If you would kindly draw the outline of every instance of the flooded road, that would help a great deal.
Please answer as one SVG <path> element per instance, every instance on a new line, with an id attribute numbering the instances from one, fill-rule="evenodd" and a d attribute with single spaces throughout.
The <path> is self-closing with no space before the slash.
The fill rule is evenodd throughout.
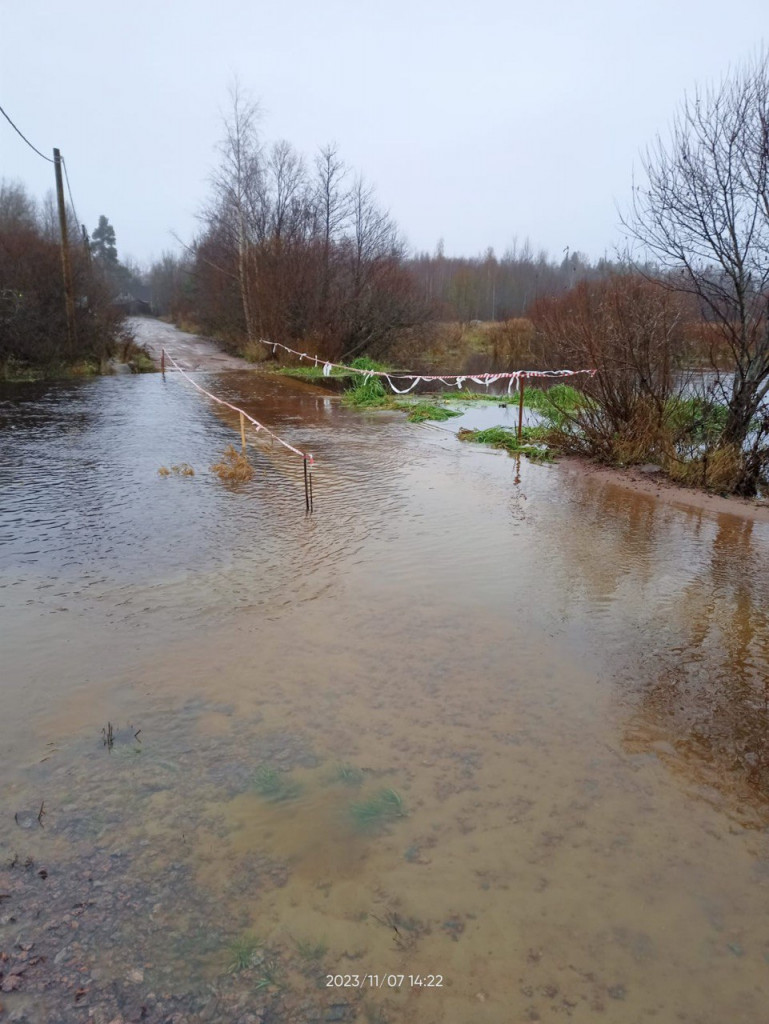
<path id="1" fill-rule="evenodd" d="M 314 516 L 305 516 L 301 460 L 260 442 L 250 448 L 256 475 L 246 485 L 225 486 L 208 468 L 237 437 L 237 422 L 172 374 L 5 387 L 0 393 L 0 612 L 3 628 L 0 734 L 0 948 L 8 957 L 0 1004 L 18 1021 L 357 1021 L 361 1022 L 682 1021 L 700 1024 L 762 1021 L 769 996 L 769 748 L 769 525 L 675 507 L 559 467 L 534 465 L 456 441 L 462 418 L 439 425 L 408 424 L 401 413 L 359 413 L 306 385 L 230 371 L 195 378 L 316 457 Z M 190 464 L 196 475 L 160 477 L 158 468 Z"/>

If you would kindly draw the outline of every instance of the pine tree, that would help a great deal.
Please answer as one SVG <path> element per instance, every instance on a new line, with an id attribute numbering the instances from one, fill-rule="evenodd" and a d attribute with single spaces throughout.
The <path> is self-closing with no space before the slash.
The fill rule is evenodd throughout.
<path id="1" fill-rule="evenodd" d="M 106 216 L 101 214 L 97 228 L 93 232 L 91 249 L 93 256 L 107 267 L 116 268 L 118 264 L 115 230 Z"/>

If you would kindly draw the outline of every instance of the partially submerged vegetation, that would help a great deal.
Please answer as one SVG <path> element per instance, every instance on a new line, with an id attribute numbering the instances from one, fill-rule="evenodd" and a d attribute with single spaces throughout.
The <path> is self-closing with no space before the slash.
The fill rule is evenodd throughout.
<path id="1" fill-rule="evenodd" d="M 444 405 L 437 405 L 433 403 L 424 401 L 420 401 L 412 404 L 398 403 L 396 407 L 402 409 L 408 409 L 407 419 L 411 422 L 423 422 L 428 420 L 435 421 L 444 421 L 456 416 L 460 416 L 461 412 L 455 409 L 451 409 Z"/>
<path id="2" fill-rule="evenodd" d="M 483 430 L 461 429 L 457 435 L 460 440 L 473 442 L 503 449 L 514 455 L 523 455 L 534 461 L 544 462 L 552 461 L 553 456 L 551 451 L 546 445 L 535 443 L 544 441 L 548 433 L 547 428 L 541 427 L 523 427 L 519 441 L 516 431 L 510 428 L 500 427 L 494 427 Z"/>
<path id="3" fill-rule="evenodd" d="M 234 483 L 250 481 L 254 474 L 254 470 L 246 455 L 238 451 L 230 444 L 225 450 L 220 461 L 212 465 L 211 469 L 222 481 Z"/>
<path id="4" fill-rule="evenodd" d="M 158 470 L 158 475 L 162 477 L 168 477 L 172 475 L 190 477 L 194 476 L 195 472 L 192 466 L 185 462 L 173 465 L 169 468 L 165 466 L 161 466 Z"/>

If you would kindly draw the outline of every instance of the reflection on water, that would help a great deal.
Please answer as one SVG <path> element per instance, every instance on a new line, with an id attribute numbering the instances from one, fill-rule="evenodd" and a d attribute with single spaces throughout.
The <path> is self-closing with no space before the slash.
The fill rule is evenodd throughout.
<path id="1" fill-rule="evenodd" d="M 305 517 L 300 461 L 260 444 L 254 481 L 229 490 L 207 471 L 237 427 L 171 375 L 6 389 L 2 397 L 0 607 L 8 629 L 3 662 L 0 854 L 0 948 L 31 940 L 56 970 L 37 963 L 5 1000 L 41 1020 L 81 1021 L 88 1010 L 128 1020 L 317 1020 L 447 1022 L 555 1019 L 758 1021 L 766 1004 L 769 946 L 760 894 L 769 877 L 766 683 L 769 678 L 769 532 L 766 526 L 678 509 L 560 468 L 535 466 L 455 441 L 460 419 L 440 426 L 406 424 L 400 414 L 358 414 L 306 386 L 232 373 L 215 387 L 317 457 L 315 516 Z M 394 978 L 397 985 L 327 988 L 326 975 Z M 193 478 L 158 478 L 157 468 L 186 461 L 197 470 Z M 415 976 L 442 975 L 441 987 L 416 985 Z M 101 729 L 114 725 L 114 746 L 104 747 Z"/>

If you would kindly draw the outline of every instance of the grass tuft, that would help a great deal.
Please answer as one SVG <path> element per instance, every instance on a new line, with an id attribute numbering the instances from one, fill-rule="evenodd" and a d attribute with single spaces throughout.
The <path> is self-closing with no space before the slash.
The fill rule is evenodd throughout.
<path id="1" fill-rule="evenodd" d="M 194 469 L 190 465 L 185 462 L 177 465 L 173 465 L 170 469 L 162 465 L 158 470 L 158 474 L 162 477 L 167 477 L 173 475 L 190 477 L 195 475 Z"/>
<path id="2" fill-rule="evenodd" d="M 369 407 L 374 408 L 389 405 L 391 400 L 381 379 L 375 376 L 369 377 L 359 376 L 351 386 L 344 391 L 342 399 L 345 404 L 357 407 Z"/>
<path id="3" fill-rule="evenodd" d="M 386 372 L 389 368 L 384 364 L 380 363 L 367 357 L 363 356 L 353 359 L 348 365 L 354 369 L 363 370 L 369 370 L 382 372 Z"/>

